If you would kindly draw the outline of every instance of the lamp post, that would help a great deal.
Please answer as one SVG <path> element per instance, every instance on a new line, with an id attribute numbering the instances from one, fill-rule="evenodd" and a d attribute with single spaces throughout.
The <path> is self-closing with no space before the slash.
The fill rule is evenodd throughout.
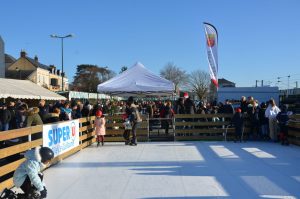
<path id="1" fill-rule="evenodd" d="M 64 80 L 63 82 L 64 74 L 64 67 L 63 69 L 64 65 L 63 50 L 63 42 L 65 38 L 73 37 L 73 34 L 69 34 L 64 36 L 60 36 L 52 34 L 52 35 L 49 36 L 52 38 L 56 38 L 61 39 L 61 43 L 62 57 L 62 70 L 61 74 L 62 78 L 62 91 L 64 91 Z"/>

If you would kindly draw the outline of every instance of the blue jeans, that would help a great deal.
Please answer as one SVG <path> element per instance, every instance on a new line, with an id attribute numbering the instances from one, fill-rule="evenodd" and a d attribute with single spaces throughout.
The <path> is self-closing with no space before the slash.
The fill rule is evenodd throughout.
<path id="1" fill-rule="evenodd" d="M 261 134 L 262 136 L 269 135 L 268 130 L 268 125 L 267 124 L 263 124 L 262 126 L 261 124 Z"/>
<path id="2" fill-rule="evenodd" d="M 1 128 L 2 131 L 6 131 L 9 130 L 9 123 L 2 123 Z"/>

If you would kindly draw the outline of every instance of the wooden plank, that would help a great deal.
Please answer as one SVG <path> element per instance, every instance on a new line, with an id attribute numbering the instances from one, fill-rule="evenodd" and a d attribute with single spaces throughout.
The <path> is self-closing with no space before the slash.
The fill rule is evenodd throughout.
<path id="1" fill-rule="evenodd" d="M 229 122 L 176 122 L 175 124 L 176 128 L 178 126 L 219 126 L 228 125 L 231 123 Z"/>
<path id="2" fill-rule="evenodd" d="M 0 183 L 0 192 L 1 192 L 6 188 L 12 188 L 14 186 L 13 179 L 14 178 L 10 178 Z"/>
<path id="3" fill-rule="evenodd" d="M 2 131 L 0 134 L 0 141 L 8 140 L 20 137 L 25 136 L 32 134 L 34 134 L 42 132 L 43 126 L 41 125 L 37 125 L 39 126 L 34 126 L 25 128 L 10 130 L 6 131 Z"/>
<path id="4" fill-rule="evenodd" d="M 300 132 L 299 131 L 289 130 L 288 133 L 289 136 L 300 137 Z"/>
<path id="5" fill-rule="evenodd" d="M 9 147 L 2 149 L 0 149 L 0 159 L 15 154 L 25 151 L 26 151 L 31 148 L 42 145 L 43 141 L 42 139 L 38 139 L 31 142 L 28 142 L 24 143 Z"/>
<path id="6" fill-rule="evenodd" d="M 294 114 L 290 116 L 291 119 L 300 120 L 300 114 Z"/>
<path id="7" fill-rule="evenodd" d="M 124 138 L 122 137 L 105 137 L 104 141 L 105 139 L 105 142 L 125 142 Z"/>
<path id="8" fill-rule="evenodd" d="M 123 134 L 123 133 L 125 129 L 116 129 L 118 130 L 114 129 L 106 129 L 106 135 L 119 134 Z"/>
<path id="9" fill-rule="evenodd" d="M 174 116 L 176 119 L 181 118 L 181 119 L 190 118 L 190 119 L 195 118 L 211 118 L 215 117 L 222 118 L 232 118 L 233 116 L 233 114 L 175 114 Z"/>
<path id="10" fill-rule="evenodd" d="M 85 134 L 79 137 L 79 141 L 81 141 L 89 138 L 95 136 L 95 131 L 91 132 L 87 134 Z"/>
<path id="11" fill-rule="evenodd" d="M 30 127 L 32 132 L 30 133 L 33 134 L 38 133 L 43 131 L 43 125 L 36 125 L 38 126 L 34 126 Z"/>
<path id="12" fill-rule="evenodd" d="M 225 129 L 221 128 L 210 128 L 208 129 L 176 129 L 175 131 L 176 135 L 178 133 L 221 133 L 225 132 Z M 228 128 L 228 132 L 234 132 L 235 129 L 234 128 L 230 128 L 229 130 Z"/>
<path id="13" fill-rule="evenodd" d="M 122 137 L 105 137 L 105 142 L 125 142 L 124 138 Z M 148 137 L 143 137 L 137 136 L 137 138 L 138 142 L 147 141 L 148 141 Z"/>
<path id="14" fill-rule="evenodd" d="M 79 121 L 80 123 L 84 123 L 90 121 L 94 121 L 95 120 L 95 116 L 90 116 L 92 117 L 88 117 L 80 118 Z"/>
<path id="15" fill-rule="evenodd" d="M 300 132 L 300 122 L 296 122 L 290 121 L 292 122 L 289 122 L 288 126 L 294 128 L 298 128 Z"/>
<path id="16" fill-rule="evenodd" d="M 106 123 L 106 125 L 105 123 L 106 127 L 123 127 L 124 126 L 123 123 Z"/>
<path id="17" fill-rule="evenodd" d="M 123 123 L 106 123 L 106 127 L 114 127 L 112 128 L 116 127 L 120 128 L 124 128 L 124 127 Z M 148 128 L 148 122 L 145 121 L 140 124 L 140 128 Z"/>
<path id="18" fill-rule="evenodd" d="M 4 176 L 4 175 L 16 170 L 19 165 L 27 159 L 23 158 L 19 160 L 13 162 L 0 167 L 0 176 Z"/>
<path id="19" fill-rule="evenodd" d="M 13 130 L 3 131 L 0 133 L 0 141 L 9 140 L 11 139 L 20 137 L 25 136 L 31 134 L 31 128 L 29 127 L 30 128 L 25 128 Z"/>
<path id="20" fill-rule="evenodd" d="M 94 124 L 89 124 L 91 125 L 80 127 L 79 130 L 81 132 L 86 131 L 94 128 Z"/>

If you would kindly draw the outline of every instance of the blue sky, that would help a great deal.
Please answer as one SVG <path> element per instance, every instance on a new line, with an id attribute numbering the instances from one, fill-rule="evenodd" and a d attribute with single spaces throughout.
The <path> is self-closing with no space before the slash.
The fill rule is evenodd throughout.
<path id="1" fill-rule="evenodd" d="M 208 71 L 203 22 L 208 22 L 212 24 L 218 29 L 219 37 L 219 78 L 224 78 L 234 82 L 239 86 L 255 86 L 255 80 L 264 80 L 265 83 L 286 88 L 288 80 L 287 76 L 290 75 L 290 88 L 295 86 L 296 81 L 300 82 L 300 49 L 300 11 L 300 0 L 223 0 L 212 0 L 208 1 L 200 0 L 88 0 L 46 0 L 42 1 L 36 0 L 19 1 L 15 0 L 2 0 L 0 18 L 2 22 L 0 28 L 0 34 L 4 40 L 6 53 L 18 58 L 21 49 L 25 49 L 30 57 L 38 56 L 41 63 L 49 65 L 53 64 L 60 68 L 61 64 L 61 48 L 60 41 L 49 37 L 50 33 L 61 35 L 73 33 L 76 37 L 66 39 L 64 49 L 64 69 L 68 76 L 72 79 L 76 70 L 76 66 L 80 64 L 96 64 L 100 66 L 106 66 L 118 73 L 122 66 L 131 66 L 138 60 L 157 75 L 168 62 L 172 62 L 189 73 L 198 69 Z M 277 84 L 277 77 L 282 77 L 281 82 Z"/>

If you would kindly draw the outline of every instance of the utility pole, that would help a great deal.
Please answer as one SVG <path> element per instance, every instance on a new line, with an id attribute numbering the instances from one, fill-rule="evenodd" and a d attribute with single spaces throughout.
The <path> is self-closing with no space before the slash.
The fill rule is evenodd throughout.
<path id="1" fill-rule="evenodd" d="M 289 87 L 290 75 L 286 76 L 288 77 L 288 85 L 287 94 L 287 98 L 289 95 Z"/>

